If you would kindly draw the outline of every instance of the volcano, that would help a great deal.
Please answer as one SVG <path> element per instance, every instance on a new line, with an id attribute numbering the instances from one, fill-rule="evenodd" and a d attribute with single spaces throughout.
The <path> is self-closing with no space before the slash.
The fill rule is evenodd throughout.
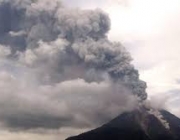
<path id="1" fill-rule="evenodd" d="M 98 128 L 82 134 L 65 139 L 67 140 L 180 140 L 180 119 L 174 115 L 165 110 L 155 111 L 159 113 L 152 113 L 151 111 L 144 109 L 138 109 L 131 112 L 127 112 L 120 115 L 119 116 L 108 123 Z"/>

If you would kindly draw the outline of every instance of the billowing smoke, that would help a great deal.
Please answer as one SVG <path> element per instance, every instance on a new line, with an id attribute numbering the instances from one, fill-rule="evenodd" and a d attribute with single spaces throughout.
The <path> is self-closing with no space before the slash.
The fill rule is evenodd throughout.
<path id="1" fill-rule="evenodd" d="M 140 80 L 138 72 L 131 63 L 131 59 L 130 55 L 120 43 L 108 41 L 107 34 L 110 28 L 110 21 L 108 16 L 100 10 L 89 10 L 69 9 L 63 6 L 61 2 L 57 0 L 0 0 L 0 90 L 0 124 L 5 127 L 12 129 L 59 128 L 67 126 L 74 127 L 87 127 L 94 125 L 101 124 L 114 117 L 123 111 L 133 109 L 137 107 L 140 99 L 140 103 L 147 98 L 146 90 L 146 83 Z"/>

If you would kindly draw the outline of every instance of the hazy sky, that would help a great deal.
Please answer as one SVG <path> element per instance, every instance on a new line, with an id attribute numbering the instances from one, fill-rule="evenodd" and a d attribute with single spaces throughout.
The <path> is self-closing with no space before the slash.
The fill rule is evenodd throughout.
<path id="1" fill-rule="evenodd" d="M 1 111 L 2 115 L 0 119 L 4 120 L 14 127 L 21 127 L 25 124 L 31 129 L 25 132 L 18 128 L 20 131 L 8 131 L 5 129 L 0 131 L 0 140 L 29 140 L 33 139 L 42 140 L 62 140 L 70 135 L 80 133 L 87 130 L 85 129 L 66 127 L 67 123 L 81 124 L 83 120 L 85 123 L 91 123 L 97 116 L 93 114 L 88 114 L 88 111 L 95 112 L 104 111 L 107 115 L 116 112 L 123 105 L 118 103 L 123 103 L 121 97 L 124 99 L 123 95 L 119 96 L 118 93 L 112 96 L 105 93 L 113 90 L 109 86 L 109 82 L 104 76 L 104 81 L 99 83 L 97 82 L 90 84 L 83 80 L 79 79 L 68 81 L 68 75 L 75 77 L 86 75 L 84 65 L 68 67 L 65 69 L 69 70 L 61 78 L 66 80 L 54 86 L 53 84 L 47 86 L 41 85 L 37 87 L 36 83 L 31 83 L 34 80 L 31 74 L 26 77 L 17 77 L 18 73 L 25 71 L 30 72 L 26 68 L 3 61 L 0 66 L 5 69 L 5 73 L 0 72 L 0 86 L 5 87 L 2 94 L 0 102 L 5 106 Z M 108 13 L 111 20 L 111 29 L 108 34 L 109 39 L 113 41 L 120 41 L 130 52 L 134 60 L 133 63 L 140 72 L 140 78 L 147 82 L 149 100 L 152 100 L 156 106 L 164 106 L 177 115 L 180 116 L 179 106 L 180 98 L 180 36 L 180 0 L 85 0 L 63 0 L 65 5 L 69 7 L 78 7 L 82 9 L 92 9 L 99 8 Z M 39 72 L 45 72 L 41 75 L 48 73 L 52 74 L 42 79 L 48 81 L 48 78 L 52 76 L 56 82 L 57 72 L 50 69 L 45 69 L 53 66 L 56 62 L 58 53 L 55 52 L 64 50 L 58 46 L 66 46 L 67 42 L 61 39 L 55 41 L 38 43 L 40 49 L 27 49 L 20 60 L 24 62 L 28 65 L 34 64 L 35 66 L 40 65 Z M 42 36 L 52 41 L 51 32 L 44 30 L 45 28 L 41 23 L 34 27 L 34 30 L 29 33 L 30 41 Z M 26 35 L 25 31 L 9 32 L 10 42 L 16 40 Z M 37 5 L 33 5 L 34 10 L 30 11 L 30 14 L 35 15 L 46 6 L 42 1 Z M 65 118 L 65 125 L 61 128 L 57 130 L 51 130 L 50 124 L 56 126 L 56 121 L 60 120 L 59 124 Z M 62 14 L 65 18 L 69 16 L 76 19 L 79 15 L 74 14 L 71 10 L 68 15 L 63 10 L 58 14 Z M 0 45 L 0 57 L 4 58 L 4 55 L 9 52 Z M 49 127 L 48 131 L 39 129 L 35 131 L 32 127 L 42 126 L 44 124 L 45 129 Z M 32 121 L 41 123 L 34 124 L 30 122 L 25 121 L 29 119 L 28 113 L 32 115 Z M 96 20 L 96 13 L 89 14 L 85 13 L 90 18 Z M 128 95 L 125 99 L 136 105 L 136 101 L 132 100 Z M 52 2 L 47 8 L 50 12 L 55 6 Z M 16 117 L 20 119 L 25 119 L 20 124 L 16 123 Z M 93 71 L 89 71 L 89 75 L 92 79 L 98 75 L 92 75 Z M 3 123 L 0 122 L 0 128 L 6 128 Z M 110 106 L 105 106 L 110 102 L 115 103 Z M 68 94 L 59 94 L 60 90 Z M 85 104 L 77 104 L 83 100 Z M 116 93 L 116 86 L 113 85 L 114 91 Z M 98 25 L 101 25 L 100 21 L 96 21 Z M 80 45 L 85 44 L 76 44 L 75 48 Z M 88 50 L 82 50 L 82 54 Z M 13 72 L 8 69 L 14 68 Z M 82 20 L 79 25 L 84 22 L 87 22 Z M 28 4 L 24 0 L 24 5 Z M 88 94 L 89 101 L 86 99 Z M 45 60 L 47 63 L 42 64 Z M 132 105 L 127 104 L 130 108 Z M 71 94 L 75 92 L 79 94 Z M 15 115 L 15 119 L 11 115 Z M 89 60 L 93 59 L 90 56 Z M 85 92 L 87 95 L 82 94 Z M 47 26 L 51 26 L 51 23 Z M 40 82 L 36 80 L 34 82 Z M 13 85 L 11 88 L 9 85 Z M 28 80 L 30 79 L 30 84 Z"/>
<path id="2" fill-rule="evenodd" d="M 127 48 L 131 53 L 133 57 L 135 66 L 140 70 L 140 78 L 147 82 L 148 87 L 147 91 L 148 91 L 149 98 L 153 98 L 153 100 L 156 98 L 160 99 L 175 113 L 180 114 L 179 110 L 180 94 L 180 64 L 179 66 L 180 58 L 180 1 L 178 0 L 103 0 L 105 1 L 99 0 L 94 1 L 90 0 L 85 1 L 79 0 L 65 0 L 68 6 L 80 7 L 85 9 L 88 8 L 101 8 L 108 13 L 111 19 L 111 29 L 109 33 L 109 39 L 116 41 L 121 41 Z"/>

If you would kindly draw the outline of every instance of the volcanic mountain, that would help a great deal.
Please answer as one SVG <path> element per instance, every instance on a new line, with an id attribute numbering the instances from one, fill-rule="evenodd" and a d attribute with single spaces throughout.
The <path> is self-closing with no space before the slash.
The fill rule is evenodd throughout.
<path id="1" fill-rule="evenodd" d="M 120 115 L 119 116 L 108 123 L 98 128 L 85 133 L 81 134 L 77 136 L 71 137 L 65 140 L 180 140 L 180 119 L 175 116 L 167 111 L 163 110 L 159 111 L 143 109 L 138 109 L 131 112 L 127 112 Z"/>

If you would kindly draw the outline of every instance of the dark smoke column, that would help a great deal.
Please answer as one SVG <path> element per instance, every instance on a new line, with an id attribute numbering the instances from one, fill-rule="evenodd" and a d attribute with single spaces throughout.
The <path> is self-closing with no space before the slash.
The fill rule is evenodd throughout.
<path id="1" fill-rule="evenodd" d="M 99 10 L 95 10 L 97 11 L 82 11 L 86 13 L 88 13 L 89 19 L 93 19 L 96 24 L 98 25 L 98 30 L 92 30 L 91 32 L 74 39 L 75 40 L 72 44 L 73 51 L 74 51 L 77 56 L 78 53 L 78 57 L 90 68 L 95 68 L 98 72 L 98 70 L 106 72 L 111 78 L 112 81 L 117 84 L 124 85 L 129 89 L 131 89 L 133 94 L 138 96 L 141 100 L 145 100 L 147 98 L 146 87 L 146 83 L 143 81 L 139 79 L 139 74 L 138 72 L 131 63 L 132 58 L 125 48 L 126 47 L 122 46 L 119 42 L 111 42 L 106 35 L 110 28 L 110 22 L 109 18 L 106 14 Z M 91 17 L 91 13 L 93 13 L 100 18 L 96 21 L 95 17 Z M 72 34 L 78 34 L 73 32 Z M 92 25 L 94 24 L 90 24 L 88 25 Z"/>
<path id="2" fill-rule="evenodd" d="M 11 47 L 11 58 L 15 57 L 17 59 L 18 55 L 21 54 L 21 61 L 25 56 L 25 65 L 27 58 L 27 51 L 35 55 L 36 59 L 31 62 L 31 67 L 39 69 L 43 68 L 43 72 L 42 77 L 49 77 L 49 83 L 56 82 L 60 82 L 67 79 L 65 75 L 67 65 L 70 69 L 72 65 L 78 66 L 85 71 L 92 69 L 95 75 L 99 75 L 99 73 L 107 73 L 114 83 L 124 85 L 130 89 L 131 89 L 133 94 L 138 96 L 143 100 L 147 99 L 146 88 L 146 83 L 140 80 L 138 72 L 131 63 L 131 58 L 129 54 L 126 50 L 120 43 L 112 42 L 108 40 L 107 33 L 110 28 L 110 21 L 108 16 L 100 10 L 89 10 L 69 9 L 62 6 L 61 2 L 58 0 L 51 2 L 47 0 L 1 0 L 0 5 L 0 19 L 1 23 L 0 30 L 0 44 Z M 47 51 L 42 55 L 43 45 L 45 44 L 51 46 L 57 45 L 59 47 L 56 51 L 53 55 L 49 55 Z M 83 76 L 78 74 L 75 78 L 79 78 L 88 79 L 87 72 Z M 58 44 L 58 40 L 63 40 L 66 45 Z M 68 72 L 68 79 L 72 79 L 71 75 Z M 42 63 L 48 60 L 46 66 Z M 90 81 L 95 81 L 92 77 Z"/>

